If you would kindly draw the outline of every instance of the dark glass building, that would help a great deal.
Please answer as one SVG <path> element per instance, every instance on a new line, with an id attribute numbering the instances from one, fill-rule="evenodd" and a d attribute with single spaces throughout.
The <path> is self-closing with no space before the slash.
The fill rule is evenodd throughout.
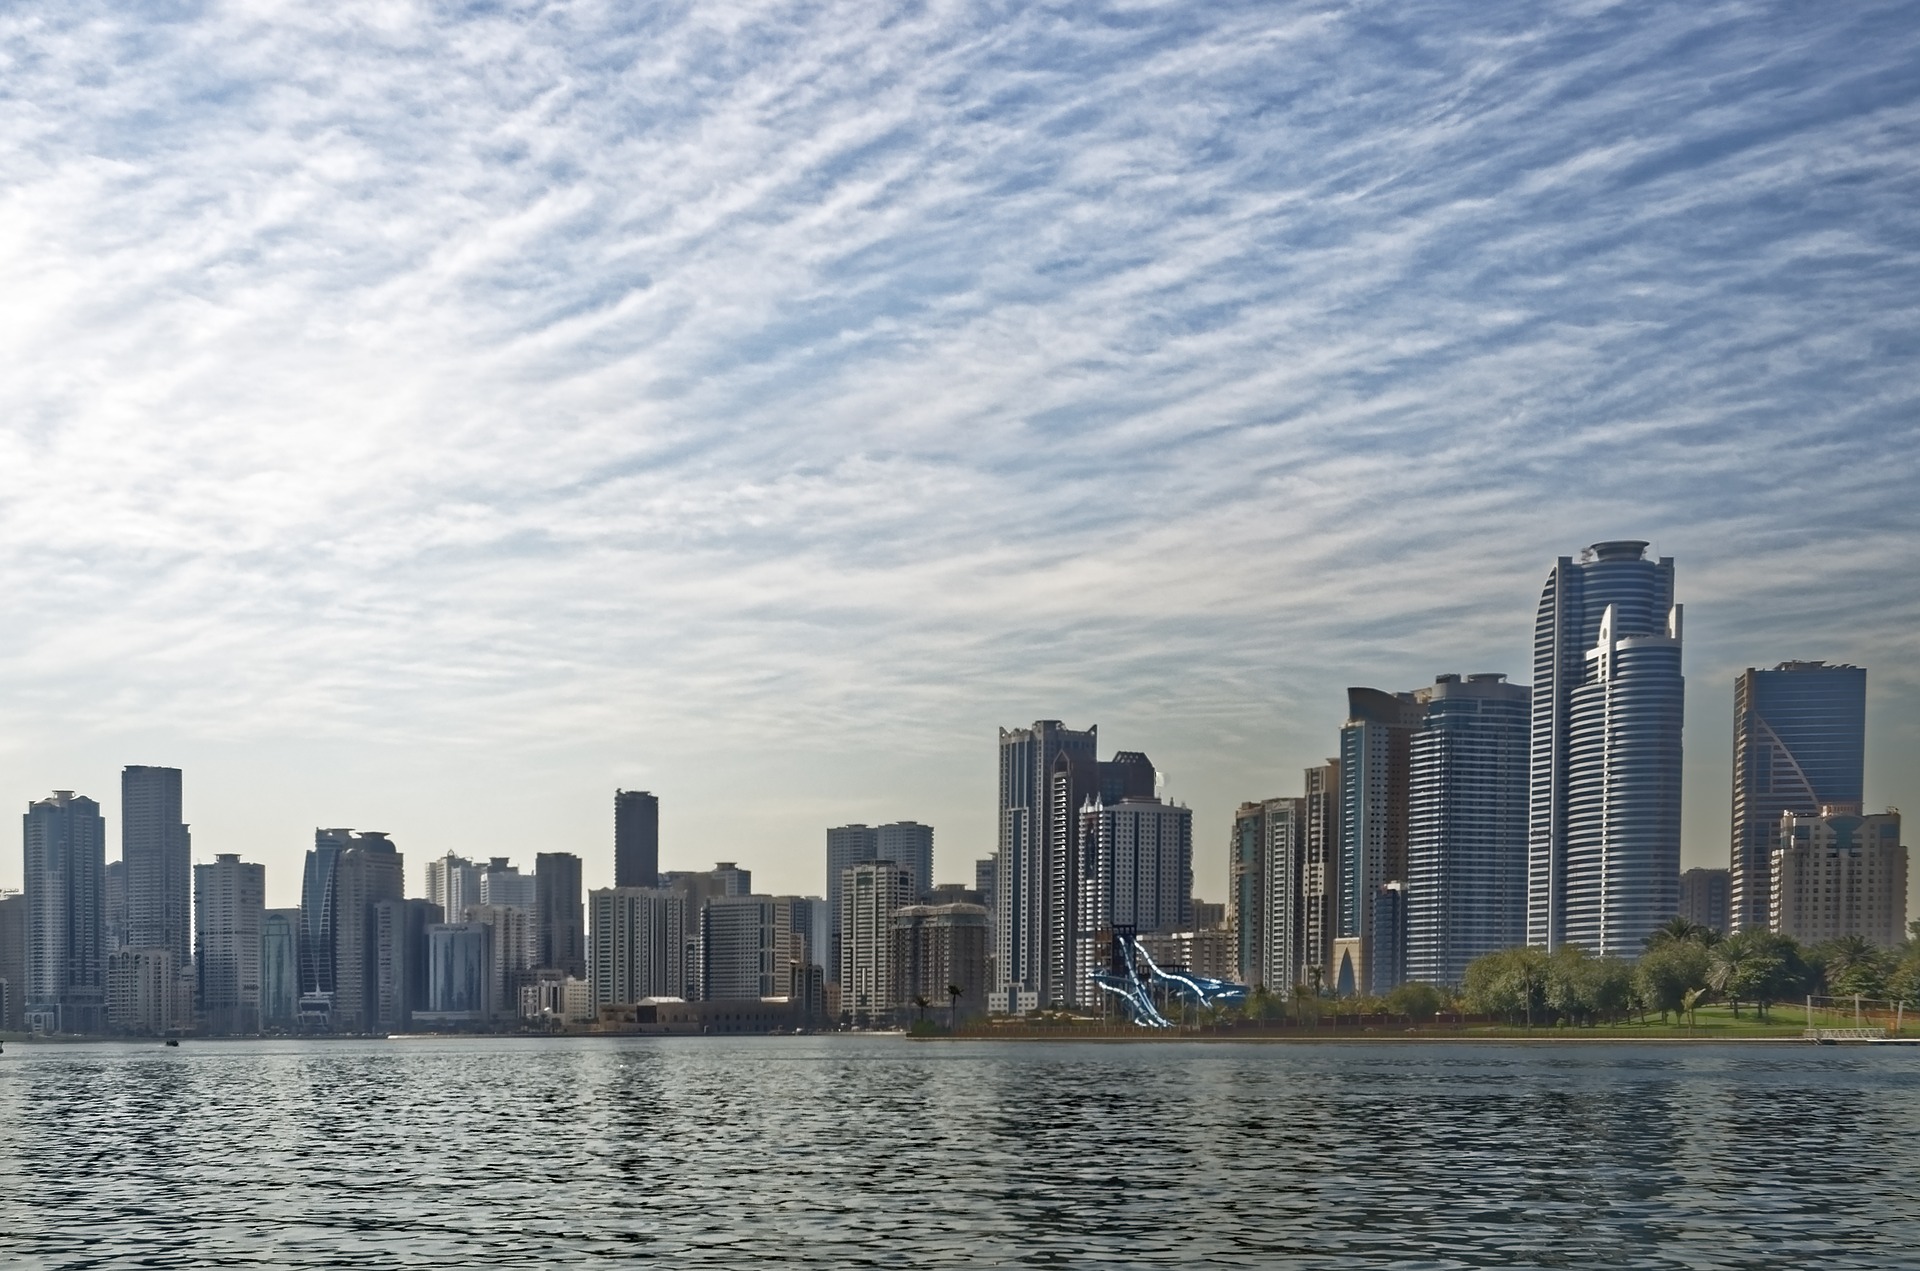
<path id="1" fill-rule="evenodd" d="M 617 790 L 615 810 L 615 886 L 655 888 L 660 885 L 659 850 L 659 799 L 650 792 Z"/>
<path id="2" fill-rule="evenodd" d="M 1792 660 L 1769 670 L 1748 669 L 1736 680 L 1733 771 L 1732 846 L 1729 875 L 1731 929 L 1769 926 L 1770 861 L 1783 813 L 1818 815 L 1823 806 L 1836 805 L 1858 810 L 1863 799 L 1866 672 L 1861 667 Z"/>

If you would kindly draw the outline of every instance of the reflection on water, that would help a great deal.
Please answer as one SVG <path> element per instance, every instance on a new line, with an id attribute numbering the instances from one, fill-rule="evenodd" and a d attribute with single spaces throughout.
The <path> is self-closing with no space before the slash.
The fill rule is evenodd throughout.
<path id="1" fill-rule="evenodd" d="M 1920 1266 L 1920 1049 L 1539 1046 L 915 1044 L 892 1038 L 187 1043 L 184 1047 L 16 1046 L 0 1058 L 0 1251 L 11 1266 L 535 1266 L 612 1256 L 699 1267 L 753 1263 L 910 1266 L 1876 1267 Z"/>

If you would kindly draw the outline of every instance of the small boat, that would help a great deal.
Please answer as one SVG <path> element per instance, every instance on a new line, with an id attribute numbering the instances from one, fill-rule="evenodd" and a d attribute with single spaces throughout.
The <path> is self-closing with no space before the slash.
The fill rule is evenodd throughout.
<path id="1" fill-rule="evenodd" d="M 177 1048 L 180 1044 L 178 1040 L 173 1038 L 169 1038 L 164 1040 L 164 1045 L 167 1047 L 173 1047 Z"/>

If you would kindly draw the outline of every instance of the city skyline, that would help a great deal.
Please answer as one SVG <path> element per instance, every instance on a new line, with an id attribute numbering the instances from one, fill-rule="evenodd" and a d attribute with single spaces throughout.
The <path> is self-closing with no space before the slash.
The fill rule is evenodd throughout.
<path id="1" fill-rule="evenodd" d="M 423 857 L 573 850 L 604 879 L 608 788 L 660 792 L 663 869 L 740 858 L 784 890 L 804 887 L 819 826 L 915 818 L 940 827 L 944 879 L 992 845 L 992 781 L 978 739 L 1032 718 L 1070 719 L 1147 749 L 1195 814 L 1196 874 L 1218 899 L 1233 808 L 1287 791 L 1342 719 L 1341 689 L 1528 666 L 1525 626 L 1544 564 L 1570 545 L 1633 536 L 1686 563 L 1688 743 L 1682 864 L 1719 865 L 1724 848 L 1734 676 L 1796 658 L 1869 667 L 1868 801 L 1920 806 L 1920 518 L 1911 353 L 1920 277 L 1909 77 L 1920 29 L 1902 5 L 1537 13 L 1520 23 L 1483 9 L 1299 15 L 1233 3 L 1143 9 L 1120 30 L 1095 13 L 809 12 L 737 63 L 705 14 L 612 8 L 560 22 L 457 9 L 374 25 L 352 7 L 284 24 L 229 11 L 49 16 L 25 30 L 5 101 L 0 388 L 0 584 L 22 598 L 0 638 L 0 793 L 24 802 L 70 787 L 110 804 L 122 764 L 183 768 L 196 864 L 228 851 L 266 863 L 276 906 L 314 826 L 383 826 Z"/>

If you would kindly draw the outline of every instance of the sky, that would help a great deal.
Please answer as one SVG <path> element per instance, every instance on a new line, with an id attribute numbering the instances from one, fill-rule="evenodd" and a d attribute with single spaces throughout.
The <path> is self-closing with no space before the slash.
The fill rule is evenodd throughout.
<path id="1" fill-rule="evenodd" d="M 1335 750 L 1348 684 L 1410 690 L 1442 672 L 1528 674 L 1533 608 L 1553 560 L 1601 539 L 1642 538 L 1676 560 L 1688 642 L 1684 864 L 1726 864 L 1733 677 L 1785 659 L 1847 660 L 1869 668 L 1868 802 L 1920 809 L 1920 385 L 1920 11 L 1905 3 L 944 3 L 74 3 L 0 8 L 0 793 L 18 808 L 59 788 L 101 799 L 115 855 L 121 765 L 181 766 L 197 861 L 225 851 L 267 864 L 269 904 L 297 904 L 299 863 L 317 825 L 390 831 L 419 890 L 428 857 L 579 852 L 590 886 L 610 883 L 614 788 L 661 795 L 663 868 L 742 862 L 763 891 L 821 892 L 827 825 L 913 818 L 936 826 L 936 876 L 960 881 L 993 846 L 997 729 L 1053 717 L 1150 755 L 1195 818 L 1197 893 L 1223 899 L 1230 816 L 1240 800 L 1300 793 L 1301 769 Z M 0 886 L 19 885 L 19 849 L 0 849 Z"/>

